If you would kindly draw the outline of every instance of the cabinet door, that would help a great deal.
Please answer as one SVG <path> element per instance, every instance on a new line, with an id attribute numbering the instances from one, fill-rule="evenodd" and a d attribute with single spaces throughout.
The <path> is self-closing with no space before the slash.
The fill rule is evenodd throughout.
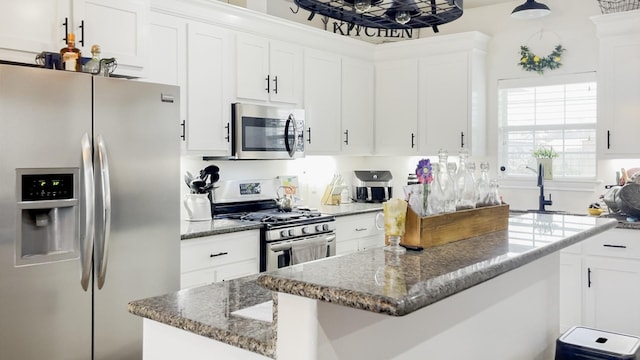
<path id="1" fill-rule="evenodd" d="M 271 101 L 295 104 L 299 104 L 301 100 L 302 78 L 302 49 L 298 46 L 276 41 L 271 41 L 269 50 L 270 76 L 271 86 L 269 94 Z"/>
<path id="2" fill-rule="evenodd" d="M 466 53 L 452 53 L 454 54 L 434 55 L 420 60 L 419 75 L 419 109 L 420 149 L 421 153 L 435 154 L 440 149 L 447 149 L 451 152 L 457 152 L 464 144 L 464 137 L 469 135 L 468 126 L 469 83 L 468 78 L 468 63 Z"/>
<path id="3" fill-rule="evenodd" d="M 64 22 L 66 17 L 70 29 L 71 21 L 70 0 L 32 0 L 30 1 L 4 1 L 2 5 L 2 14 L 0 14 L 0 47 L 3 59 L 34 64 L 35 54 L 45 51 L 57 52 L 65 46 Z M 18 52 L 5 54 L 5 50 L 18 50 Z"/>
<path id="4" fill-rule="evenodd" d="M 192 22 L 187 25 L 188 29 L 187 34 L 187 121 L 186 125 L 187 145 L 187 150 L 191 153 L 199 155 L 230 156 L 230 100 L 228 90 L 230 82 L 229 76 L 230 70 L 229 33 L 225 29 L 202 23 Z"/>
<path id="5" fill-rule="evenodd" d="M 172 16 L 153 12 L 150 14 L 149 31 L 150 36 L 149 47 L 149 55 L 154 61 L 149 62 L 147 68 L 148 81 L 180 86 L 180 116 L 181 122 L 186 120 L 186 86 L 187 82 L 186 77 L 186 44 L 187 40 L 186 33 L 186 22 L 182 19 Z M 182 150 L 186 150 L 186 132 L 182 142 Z"/>
<path id="6" fill-rule="evenodd" d="M 305 151 L 309 154 L 336 154 L 340 152 L 341 144 L 340 128 L 341 114 L 340 105 L 341 97 L 340 93 L 341 75 L 341 61 L 339 56 L 324 52 L 313 50 L 305 50 L 304 61 L 304 96 L 305 118 L 307 130 Z"/>
<path id="7" fill-rule="evenodd" d="M 73 9 L 74 27 L 72 31 L 76 34 L 76 45 L 85 57 L 91 57 L 90 49 L 93 44 L 101 45 L 101 54 L 103 58 L 115 57 L 118 63 L 118 67 L 115 72 L 119 74 L 139 76 L 144 75 L 144 67 L 146 63 L 146 50 L 147 40 L 144 29 L 146 25 L 149 4 L 147 0 L 73 0 Z"/>
<path id="8" fill-rule="evenodd" d="M 599 73 L 599 85 L 603 86 L 598 92 L 602 108 L 601 113 L 605 116 L 599 116 L 598 121 L 604 122 L 598 126 L 604 130 L 600 132 L 605 144 L 604 152 L 608 155 L 620 155 L 624 157 L 638 157 L 638 134 L 640 134 L 640 123 L 637 118 L 640 111 L 640 69 L 634 61 L 628 59 L 640 59 L 640 32 L 633 35 L 622 39 L 607 39 L 601 41 L 601 63 L 602 73 Z"/>
<path id="9" fill-rule="evenodd" d="M 342 111 L 341 115 L 342 121 L 342 147 L 343 153 L 351 155 L 370 155 L 373 151 L 374 87 L 374 68 L 373 63 L 355 59 L 347 58 L 342 58 L 342 102 L 341 100 Z"/>
<path id="10" fill-rule="evenodd" d="M 601 257 L 587 256 L 584 260 L 584 267 L 583 271 L 587 278 L 585 291 L 584 316 L 585 325 L 610 331 L 633 334 L 640 334 L 640 293 L 640 261 Z"/>
<path id="11" fill-rule="evenodd" d="M 236 41 L 236 63 L 237 97 L 240 98 L 267 101 L 271 88 L 271 80 L 269 76 L 269 41 L 265 38 L 244 34 L 237 34 Z"/>
<path id="12" fill-rule="evenodd" d="M 375 152 L 379 154 L 392 155 L 415 155 L 418 151 L 418 135 L 417 131 L 418 111 L 418 60 L 414 59 L 379 62 L 375 66 L 375 76 L 376 82 L 375 89 L 375 112 L 376 116 L 375 123 Z"/>
<path id="13" fill-rule="evenodd" d="M 559 302 L 560 312 L 559 320 L 560 324 L 560 331 L 563 332 L 574 326 L 582 324 L 582 287 L 583 283 L 582 278 L 582 256 L 579 254 L 563 253 L 560 254 L 560 298 Z"/>

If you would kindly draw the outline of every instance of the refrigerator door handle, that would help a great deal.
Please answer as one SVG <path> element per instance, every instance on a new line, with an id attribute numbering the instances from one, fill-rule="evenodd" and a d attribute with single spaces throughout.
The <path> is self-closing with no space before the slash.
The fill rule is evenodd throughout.
<path id="1" fill-rule="evenodd" d="M 100 166 L 100 171 L 102 190 L 102 201 L 103 207 L 101 210 L 102 222 L 104 225 L 104 230 L 102 236 L 102 246 L 97 247 L 102 250 L 102 253 L 98 255 L 98 284 L 97 282 L 98 289 L 102 289 L 105 283 L 108 260 L 111 217 L 111 195 L 109 169 L 107 150 L 104 138 L 100 135 L 96 137 L 97 142 L 98 158 Z"/>
<path id="2" fill-rule="evenodd" d="M 95 227 L 95 186 L 92 159 L 92 146 L 87 133 L 82 136 L 81 142 L 83 169 L 85 212 L 85 224 L 84 235 L 81 241 L 81 286 L 86 291 L 88 290 L 91 272 L 93 247 L 94 243 Z"/>

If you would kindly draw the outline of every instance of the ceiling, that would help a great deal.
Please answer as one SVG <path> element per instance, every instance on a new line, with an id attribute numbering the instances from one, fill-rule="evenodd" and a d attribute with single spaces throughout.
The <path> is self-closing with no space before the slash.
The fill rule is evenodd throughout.
<path id="1" fill-rule="evenodd" d="M 508 3 L 513 1 L 511 0 L 464 0 L 463 4 L 463 8 L 466 9 L 484 6 L 492 5 L 502 3 Z"/>

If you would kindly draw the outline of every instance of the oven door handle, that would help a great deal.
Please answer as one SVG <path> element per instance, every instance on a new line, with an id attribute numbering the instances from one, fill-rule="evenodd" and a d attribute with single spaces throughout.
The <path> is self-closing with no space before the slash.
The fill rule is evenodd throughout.
<path id="1" fill-rule="evenodd" d="M 292 241 L 287 241 L 283 242 L 270 245 L 269 246 L 270 251 L 275 252 L 280 252 L 290 250 L 291 248 Z"/>
<path id="2" fill-rule="evenodd" d="M 301 239 L 299 240 L 289 240 L 278 243 L 273 244 L 269 246 L 270 251 L 275 252 L 279 252 L 284 251 L 291 250 L 293 241 L 304 241 L 307 239 Z M 325 238 L 328 245 L 335 241 L 336 239 L 336 235 L 334 234 L 330 234 L 332 235 L 329 235 Z"/>

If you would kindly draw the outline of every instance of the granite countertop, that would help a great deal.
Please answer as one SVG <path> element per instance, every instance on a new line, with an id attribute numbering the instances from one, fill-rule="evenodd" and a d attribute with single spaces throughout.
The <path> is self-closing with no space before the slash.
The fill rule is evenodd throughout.
<path id="1" fill-rule="evenodd" d="M 616 220 L 597 217 L 541 214 L 510 215 L 509 229 L 469 239 L 429 248 L 421 252 L 408 251 L 405 255 L 394 256 L 379 248 L 294 266 L 263 274 L 258 279 L 258 283 L 270 290 L 311 298 L 354 308 L 397 316 L 405 315 L 459 292 L 616 226 Z"/>
<path id="2" fill-rule="evenodd" d="M 202 221 L 181 221 L 181 240 L 191 239 L 201 237 L 215 235 L 247 230 L 260 229 L 263 224 L 256 223 L 244 222 L 239 220 L 227 219 L 214 219 L 216 220 Z"/>
<path id="3" fill-rule="evenodd" d="M 165 295 L 130 302 L 127 307 L 130 313 L 216 340 L 275 359 L 276 329 L 276 317 L 270 322 L 262 321 L 233 314 L 233 312 L 273 300 L 274 309 L 277 303 L 277 299 L 271 291 L 257 285 L 257 275 L 239 279 L 222 282 L 200 287 L 187 289 Z"/>
<path id="4" fill-rule="evenodd" d="M 376 212 L 382 211 L 383 209 L 382 203 L 367 203 L 353 202 L 351 203 L 343 203 L 339 205 L 323 205 L 319 207 L 319 211 L 322 213 L 333 215 L 337 217 L 342 216 L 356 215 L 356 214 Z"/>
<path id="5" fill-rule="evenodd" d="M 393 256 L 378 248 L 293 266 L 272 272 L 180 291 L 156 297 L 130 302 L 128 308 L 131 313 L 269 357 L 275 357 L 275 347 L 277 336 L 277 291 L 298 295 L 360 309 L 397 316 L 404 315 L 573 244 L 595 234 L 616 226 L 616 220 L 598 217 L 538 214 L 514 214 L 510 215 L 508 230 L 425 249 L 421 252 L 408 251 L 405 255 Z M 273 304 L 271 322 L 238 316 L 233 312 L 272 300 Z"/>

